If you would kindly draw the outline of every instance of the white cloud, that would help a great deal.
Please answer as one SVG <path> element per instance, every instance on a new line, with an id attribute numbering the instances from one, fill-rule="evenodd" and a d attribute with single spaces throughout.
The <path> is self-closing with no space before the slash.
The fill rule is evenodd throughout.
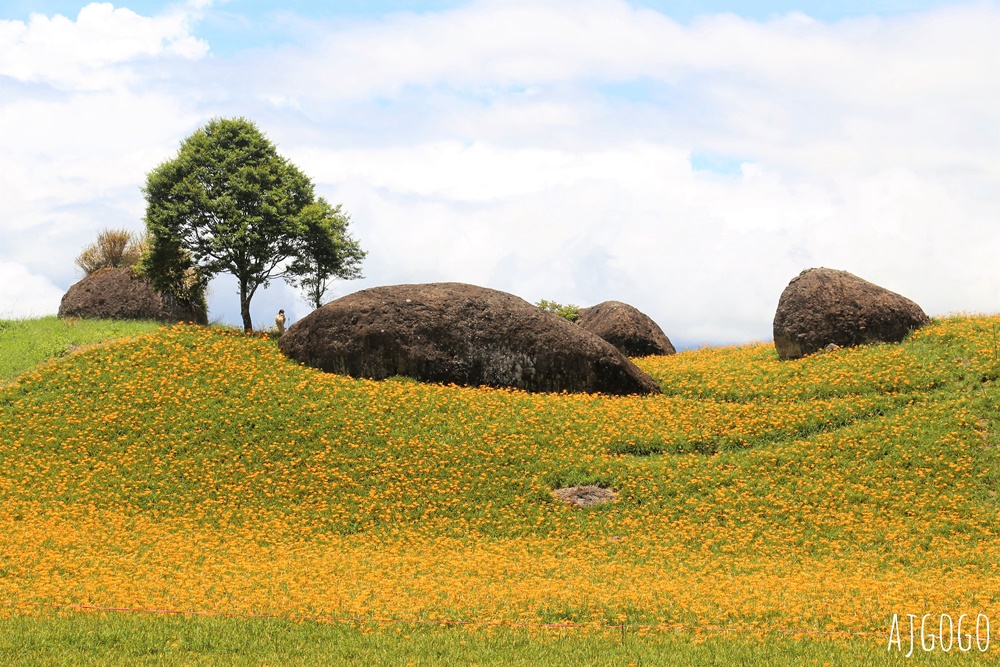
<path id="1" fill-rule="evenodd" d="M 98 94 L 73 95 L 52 100 L 23 98 L 0 104 L 0 140 L 4 148 L 0 155 L 3 177 L 0 183 L 8 196 L 34 206 L 42 202 L 64 205 L 86 199 L 117 187 L 137 186 L 137 178 L 164 159 L 166 149 L 176 150 L 178 134 L 192 125 L 194 119 L 180 107 L 173 98 L 154 93 L 140 95 L 124 92 L 103 92 Z"/>
<path id="2" fill-rule="evenodd" d="M 198 119 L 180 107 L 174 99 L 155 93 L 137 94 L 107 91 L 46 99 L 19 98 L 0 106 L 0 217 L 7 248 L 0 251 L 0 259 L 11 259 L 30 265 L 64 288 L 77 279 L 72 270 L 72 259 L 105 228 L 141 229 L 145 205 L 140 190 L 147 172 L 177 149 L 178 138 L 194 128 Z"/>
<path id="3" fill-rule="evenodd" d="M 27 82 L 44 82 L 63 89 L 98 90 L 117 86 L 134 74 L 120 65 L 140 58 L 167 55 L 190 59 L 200 58 L 208 52 L 208 45 L 191 34 L 191 8 L 182 7 L 170 13 L 155 17 L 141 16 L 126 8 L 116 8 L 110 3 L 91 3 L 81 9 L 75 21 L 61 15 L 50 17 L 40 14 L 32 14 L 28 21 L 0 20 L 0 75 Z"/>
<path id="4" fill-rule="evenodd" d="M 431 14 L 398 14 L 381 21 L 351 25 L 351 30 L 326 32 L 317 44 L 294 48 L 273 63 L 292 88 L 311 89 L 322 82 L 322 94 L 346 98 L 401 94 L 407 87 L 464 86 L 471 92 L 489 92 L 491 87 L 560 84 L 573 81 L 621 81 L 643 77 L 671 84 L 697 84 L 701 76 L 749 78 L 759 85 L 788 87 L 828 99 L 857 104 L 912 103 L 945 95 L 968 95 L 971 86 L 1000 89 L 993 73 L 1000 47 L 994 37 L 1000 29 L 1000 13 L 992 3 L 966 5 L 896 18 L 846 20 L 832 25 L 795 14 L 760 23 L 729 14 L 701 16 L 692 26 L 683 26 L 652 10 L 632 7 L 622 0 L 482 0 L 451 11 Z M 312 67 L 291 67 L 300 57 L 310 60 Z"/>
<path id="5" fill-rule="evenodd" d="M 77 21 L 33 15 L 27 22 L 0 21 L 0 224 L 5 242 L 0 250 L 0 261 L 17 262 L 63 289 L 78 279 L 72 258 L 104 228 L 140 229 L 143 210 L 141 190 L 145 173 L 175 149 L 182 133 L 193 128 L 198 120 L 172 92 L 141 86 L 145 90 L 130 90 L 130 66 L 141 60 L 149 65 L 157 56 L 169 61 L 178 55 L 190 55 L 189 8 L 181 7 L 169 16 L 149 18 L 106 4 L 89 4 L 80 11 Z M 0 299 L 0 311 L 8 305 Z"/>
<path id="6" fill-rule="evenodd" d="M 295 95 L 316 84 L 324 90 L 302 104 L 307 113 L 329 97 L 345 101 L 373 98 L 407 111 L 408 131 L 398 128 L 392 144 L 379 137 L 349 149 L 311 145 L 293 157 L 351 209 L 373 245 L 369 274 L 390 282 L 408 277 L 479 280 L 529 296 L 593 302 L 607 297 L 628 300 L 678 327 L 681 338 L 715 342 L 768 337 L 777 296 L 797 271 L 817 264 L 847 269 L 917 299 L 931 312 L 997 309 L 1000 272 L 990 258 L 1000 251 L 998 180 L 1000 81 L 993 72 L 1000 61 L 1000 11 L 990 2 L 886 19 L 867 19 L 825 24 L 796 14 L 761 24 L 729 15 L 704 17 L 689 27 L 612 0 L 569 4 L 556 2 L 481 2 L 437 15 L 403 15 L 331 35 L 313 50 L 287 53 L 276 67 L 301 74 L 273 84 Z M 698 150 L 742 159 L 743 173 L 728 177 L 692 171 L 686 157 Z M 641 88 L 630 98 L 602 92 L 600 85 L 616 82 Z M 309 70 L 295 58 L 324 64 Z"/>
<path id="7" fill-rule="evenodd" d="M 506 148 L 481 142 L 465 145 L 453 141 L 407 147 L 346 151 L 310 150 L 298 152 L 299 160 L 310 175 L 321 181 L 335 182 L 352 179 L 397 193 L 462 202 L 486 202 L 518 197 L 574 184 L 587 179 L 615 179 L 632 188 L 658 185 L 657 181 L 691 177 L 687 153 L 679 150 L 638 144 L 615 149 L 574 152 L 548 148 Z"/>
<path id="8" fill-rule="evenodd" d="M 635 62 L 645 60 L 651 65 L 664 60 L 657 41 L 684 37 L 680 26 L 649 10 L 633 10 L 623 3 L 587 0 L 549 2 L 506 1 L 480 2 L 439 14 L 397 14 L 382 22 L 355 25 L 349 32 L 333 33 L 313 51 L 304 52 L 307 58 L 318 57 L 324 64 L 324 68 L 286 69 L 287 61 L 296 59 L 303 51 L 295 50 L 273 65 L 286 73 L 289 86 L 306 89 L 322 81 L 324 93 L 336 97 L 361 97 L 397 93 L 406 86 L 430 86 L 441 82 L 465 86 L 483 85 L 488 87 L 557 82 L 592 73 L 609 77 L 632 76 Z"/>
<path id="9" fill-rule="evenodd" d="M 21 264 L 0 260 L 0 319 L 13 319 L 45 315 L 55 313 L 59 306 L 63 292 L 44 276 L 33 273 Z"/>

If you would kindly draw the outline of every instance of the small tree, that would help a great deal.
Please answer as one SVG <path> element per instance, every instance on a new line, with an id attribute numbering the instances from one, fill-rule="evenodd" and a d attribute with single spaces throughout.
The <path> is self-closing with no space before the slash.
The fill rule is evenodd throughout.
<path id="1" fill-rule="evenodd" d="M 138 264 L 147 247 L 145 239 L 126 229 L 105 229 L 99 233 L 96 241 L 88 245 L 74 261 L 86 276 L 105 268 L 117 268 L 134 266 Z"/>
<path id="2" fill-rule="evenodd" d="M 150 250 L 144 263 L 147 274 L 156 281 L 179 273 L 177 264 L 187 250 L 199 275 L 206 281 L 222 271 L 235 275 L 239 285 L 240 311 L 245 331 L 252 331 L 250 303 L 258 288 L 305 266 L 291 261 L 309 244 L 304 239 L 312 215 L 305 210 L 316 203 L 311 181 L 287 160 L 279 156 L 274 146 L 249 119 L 215 119 L 183 141 L 176 158 L 166 161 L 148 174 L 144 192 L 147 202 L 146 224 L 150 235 Z"/>
<path id="3" fill-rule="evenodd" d="M 542 299 L 536 305 L 545 312 L 549 312 L 557 315 L 572 322 L 577 320 L 579 316 L 579 306 L 571 304 L 564 305 L 555 302 Z"/>
<path id="4" fill-rule="evenodd" d="M 341 210 L 341 205 L 332 206 L 321 196 L 315 204 L 306 207 L 300 219 L 303 227 L 298 254 L 289 267 L 287 281 L 302 290 L 308 303 L 315 308 L 322 306 L 325 295 L 334 279 L 356 279 L 362 277 L 360 263 L 367 254 L 349 234 L 347 229 L 350 222 L 349 216 Z"/>

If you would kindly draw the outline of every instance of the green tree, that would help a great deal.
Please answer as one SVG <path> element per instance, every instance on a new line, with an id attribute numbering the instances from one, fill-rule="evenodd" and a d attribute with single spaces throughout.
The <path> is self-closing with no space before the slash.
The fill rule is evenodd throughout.
<path id="1" fill-rule="evenodd" d="M 286 280 L 303 291 L 308 303 L 315 308 L 321 307 L 325 295 L 334 279 L 356 279 L 362 277 L 360 264 L 367 254 L 347 231 L 351 220 L 340 205 L 332 206 L 321 196 L 317 202 L 305 208 L 300 218 L 302 225 L 299 250 L 288 270 L 289 276 Z"/>
<path id="2" fill-rule="evenodd" d="M 194 263 L 191 252 L 177 244 L 163 242 L 156 244 L 147 242 L 146 250 L 136 268 L 139 273 L 150 279 L 157 291 L 187 307 L 196 315 L 196 321 L 207 324 L 208 312 L 206 296 L 208 280 Z"/>
<path id="3" fill-rule="evenodd" d="M 278 277 L 296 277 L 306 264 L 294 261 L 307 246 L 307 231 L 315 215 L 310 207 L 316 205 L 313 184 L 299 169 L 278 154 L 275 147 L 250 120 L 217 118 L 183 141 L 176 157 L 163 163 L 148 174 L 144 193 L 147 203 L 146 222 L 151 245 L 142 267 L 155 283 L 172 281 L 185 271 L 181 264 L 186 253 L 204 283 L 220 272 L 230 273 L 238 280 L 241 316 L 245 332 L 253 331 L 249 304 L 258 289 Z"/>

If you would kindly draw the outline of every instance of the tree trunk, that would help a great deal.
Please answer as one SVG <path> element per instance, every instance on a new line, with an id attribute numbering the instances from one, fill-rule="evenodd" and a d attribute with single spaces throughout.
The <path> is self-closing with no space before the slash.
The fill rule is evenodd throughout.
<path id="1" fill-rule="evenodd" d="M 315 309 L 321 308 L 322 304 L 322 292 L 319 288 L 318 284 L 311 290 L 310 299 Z"/>
<path id="2" fill-rule="evenodd" d="M 244 281 L 240 281 L 240 301 L 241 315 L 245 333 L 252 333 L 253 330 L 250 312 L 250 299 L 248 293 L 247 286 Z"/>

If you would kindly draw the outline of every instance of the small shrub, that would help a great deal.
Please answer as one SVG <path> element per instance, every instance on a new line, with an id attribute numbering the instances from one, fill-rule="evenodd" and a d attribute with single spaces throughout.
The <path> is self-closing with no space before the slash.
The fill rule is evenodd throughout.
<path id="1" fill-rule="evenodd" d="M 76 265 L 83 271 L 85 275 L 89 275 L 101 269 L 127 267 L 135 266 L 146 251 L 147 243 L 144 237 L 140 237 L 125 229 L 105 230 L 98 234 L 97 241 L 85 247 L 75 261 Z"/>
<path id="2" fill-rule="evenodd" d="M 579 306 L 571 304 L 565 305 L 543 299 L 536 304 L 536 305 L 545 312 L 549 312 L 557 315 L 572 322 L 578 319 Z"/>

